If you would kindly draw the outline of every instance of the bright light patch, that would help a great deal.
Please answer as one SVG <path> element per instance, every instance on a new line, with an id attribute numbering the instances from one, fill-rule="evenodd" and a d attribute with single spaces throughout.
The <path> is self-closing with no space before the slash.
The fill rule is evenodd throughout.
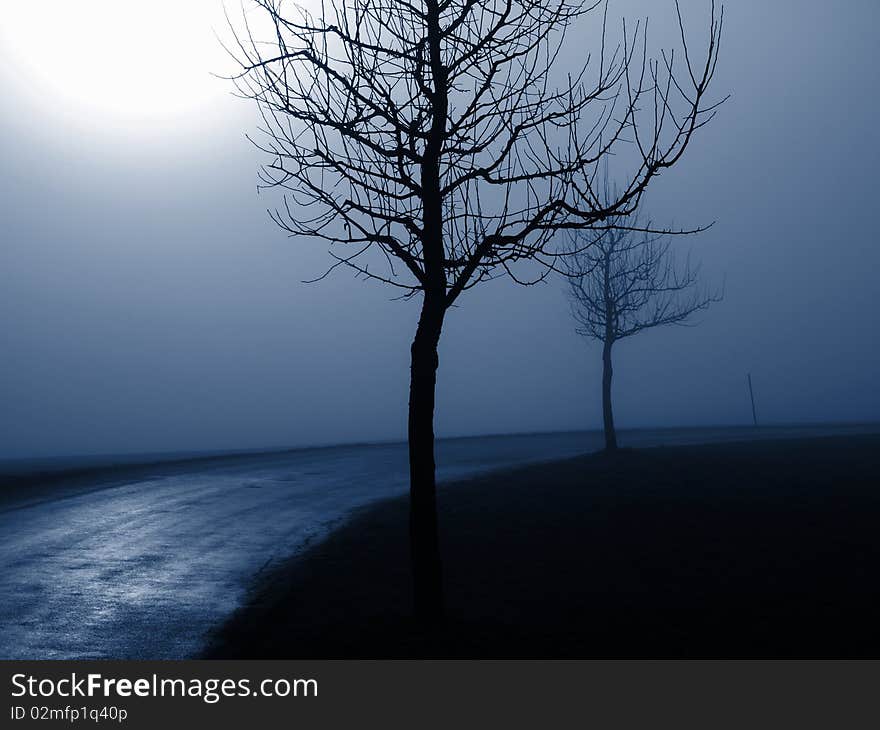
<path id="1" fill-rule="evenodd" d="M 43 105 L 62 115 L 82 117 L 93 124 L 108 123 L 132 128 L 180 118 L 230 90 L 223 83 L 210 75 L 230 70 L 213 30 L 221 31 L 224 23 L 219 0 L 24 0 L 2 0 L 0 41 L 8 72 Z"/>

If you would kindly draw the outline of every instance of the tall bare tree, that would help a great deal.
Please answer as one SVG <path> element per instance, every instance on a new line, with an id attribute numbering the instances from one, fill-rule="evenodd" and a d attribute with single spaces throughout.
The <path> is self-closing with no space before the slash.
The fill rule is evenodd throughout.
<path id="1" fill-rule="evenodd" d="M 636 214 L 627 220 L 616 216 L 608 220 L 609 229 L 594 235 L 579 231 L 573 235 L 572 251 L 565 264 L 573 315 L 578 325 L 578 334 L 603 342 L 603 366 L 602 389 L 603 422 L 606 451 L 615 451 L 618 446 L 612 406 L 612 348 L 617 341 L 654 327 L 686 324 L 693 314 L 720 300 L 720 294 L 700 288 L 698 284 L 698 267 L 692 266 L 689 257 L 681 261 L 677 260 L 670 235 L 655 231 Z"/>
<path id="2" fill-rule="evenodd" d="M 611 216 L 632 214 L 649 182 L 680 159 L 696 131 L 715 114 L 706 96 L 716 68 L 722 21 L 713 4 L 707 46 L 700 62 L 688 49 L 679 11 L 683 53 L 663 52 L 655 60 L 648 56 L 645 23 L 623 24 L 619 42 L 608 42 L 606 5 L 578 0 L 327 0 L 314 13 L 288 0 L 254 0 L 232 26 L 236 39 L 230 50 L 242 68 L 235 78 L 240 94 L 257 102 L 264 122 L 256 144 L 270 157 L 262 172 L 262 184 L 283 190 L 283 201 L 270 215 L 288 233 L 326 241 L 335 268 L 344 267 L 398 289 L 404 298 L 418 296 L 422 309 L 412 346 L 408 428 L 411 502 L 410 527 L 416 616 L 429 623 L 442 618 L 443 604 L 436 507 L 433 415 L 439 339 L 446 314 L 465 290 L 500 274 L 528 284 L 546 276 L 556 260 L 555 233 L 561 229 L 596 229 Z M 594 187 L 597 165 L 607 156 L 625 148 L 634 150 L 628 182 L 615 201 L 601 200 Z M 588 16 L 596 18 L 602 33 L 592 55 L 580 52 L 579 68 L 563 68 L 560 60 L 567 34 Z"/>

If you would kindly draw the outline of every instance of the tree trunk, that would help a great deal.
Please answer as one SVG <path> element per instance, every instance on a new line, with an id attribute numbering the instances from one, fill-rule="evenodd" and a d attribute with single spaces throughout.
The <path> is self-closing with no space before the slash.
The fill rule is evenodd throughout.
<path id="1" fill-rule="evenodd" d="M 431 95 L 432 119 L 421 163 L 422 230 L 421 237 L 424 268 L 422 311 L 411 350 L 411 376 L 408 431 L 410 470 L 410 536 L 415 616 L 424 626 L 435 626 L 443 621 L 444 609 L 436 500 L 433 421 L 438 353 L 437 349 L 446 310 L 446 278 L 443 235 L 444 225 L 440 170 L 448 113 L 447 70 L 443 63 L 439 0 L 426 0 L 427 46 L 433 86 Z"/>
<path id="2" fill-rule="evenodd" d="M 411 374 L 408 431 L 410 474 L 410 542 L 414 597 L 414 611 L 417 620 L 425 625 L 437 625 L 442 621 L 444 612 L 436 498 L 433 421 L 435 401 L 436 372 L 438 365 L 438 344 L 445 312 L 442 300 L 426 293 L 416 334 L 411 349 Z"/>
<path id="3" fill-rule="evenodd" d="M 605 441 L 605 451 L 612 452 L 617 450 L 617 440 L 613 417 L 611 393 L 613 371 L 611 354 L 613 341 L 609 339 L 604 343 L 603 352 L 603 372 L 602 387 L 603 417 Z"/>

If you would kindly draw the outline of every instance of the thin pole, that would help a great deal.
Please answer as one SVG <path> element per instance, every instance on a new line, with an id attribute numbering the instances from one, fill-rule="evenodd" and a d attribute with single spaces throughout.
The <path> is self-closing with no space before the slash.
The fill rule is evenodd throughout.
<path id="1" fill-rule="evenodd" d="M 751 372 L 748 375 L 748 382 L 750 394 L 751 404 L 753 419 L 754 426 L 757 427 L 758 423 L 756 413 L 754 394 L 753 390 Z"/>

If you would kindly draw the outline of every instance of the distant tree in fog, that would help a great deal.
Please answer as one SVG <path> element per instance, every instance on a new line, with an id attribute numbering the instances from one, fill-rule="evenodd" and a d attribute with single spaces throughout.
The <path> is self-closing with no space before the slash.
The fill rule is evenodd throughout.
<path id="1" fill-rule="evenodd" d="M 572 312 L 579 334 L 603 343 L 602 409 L 606 451 L 617 450 L 617 440 L 612 407 L 612 349 L 615 343 L 647 329 L 667 325 L 683 325 L 697 312 L 720 300 L 720 293 L 710 292 L 698 286 L 698 267 L 692 266 L 689 256 L 679 262 L 672 247 L 672 236 L 662 231 L 656 231 L 637 214 L 627 219 L 615 217 L 608 220 L 609 230 L 590 234 L 579 232 L 574 235 L 565 265 Z"/>
<path id="2" fill-rule="evenodd" d="M 722 23 L 713 6 L 704 57 L 688 51 L 680 14 L 682 51 L 648 58 L 644 23 L 623 26 L 619 43 L 607 43 L 607 6 L 578 0 L 344 0 L 299 6 L 288 0 L 253 0 L 253 13 L 244 11 L 231 52 L 242 68 L 235 80 L 241 94 L 257 102 L 263 119 L 261 148 L 271 160 L 263 167 L 262 184 L 282 190 L 283 201 L 271 216 L 286 232 L 327 242 L 333 268 L 346 267 L 363 277 L 377 280 L 420 302 L 421 313 L 412 345 L 408 429 L 410 470 L 410 533 L 416 615 L 427 623 L 438 622 L 443 614 L 441 566 L 437 527 L 433 423 L 438 347 L 445 316 L 466 289 L 503 274 L 525 284 L 547 277 L 559 255 L 555 242 L 558 230 L 592 229 L 633 214 L 649 182 L 680 159 L 696 131 L 712 117 L 715 107 L 706 96 L 715 71 Z M 625 185 L 614 200 L 602 200 L 593 186 L 601 160 L 623 150 L 631 164 Z M 598 39 L 591 56 L 583 45 L 573 48 L 583 61 L 580 68 L 561 68 L 558 59 L 568 31 L 585 16 L 596 17 Z M 584 44 L 581 28 L 573 42 Z"/>

